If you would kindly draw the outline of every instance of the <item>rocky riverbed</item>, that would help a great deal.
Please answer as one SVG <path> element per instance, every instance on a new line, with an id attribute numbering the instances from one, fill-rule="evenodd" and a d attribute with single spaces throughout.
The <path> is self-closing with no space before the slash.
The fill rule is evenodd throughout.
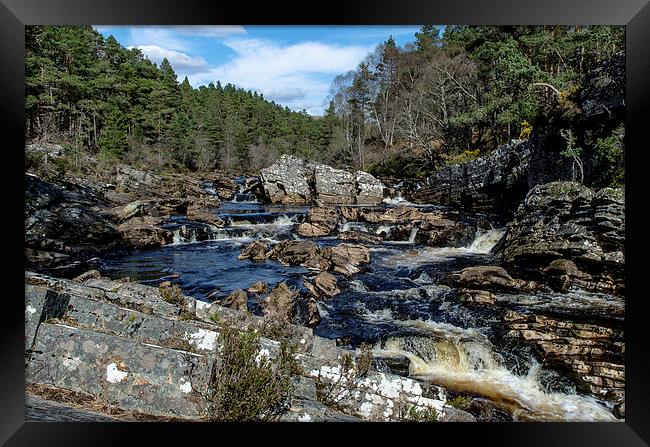
<path id="1" fill-rule="evenodd" d="M 552 182 L 532 187 L 512 214 L 494 206 L 462 207 L 421 203 L 424 189 L 401 196 L 398 185 L 386 184 L 364 172 L 352 173 L 286 156 L 254 177 L 156 175 L 121 166 L 103 183 L 70 179 L 55 184 L 26 173 L 26 309 L 28 390 L 43 397 L 60 388 L 95 399 L 108 394 L 111 405 L 156 417 L 203 418 L 205 402 L 200 399 L 212 361 L 218 357 L 219 326 L 210 315 L 248 315 L 254 321 L 276 321 L 296 327 L 305 374 L 295 380 L 295 397 L 282 417 L 287 420 L 404 420 L 401 409 L 405 402 L 420 411 L 434 410 L 438 420 L 543 420 L 616 421 L 624 418 L 624 197 L 621 190 L 594 191 L 574 182 Z M 347 353 L 357 357 L 370 345 L 372 369 L 335 408 L 320 400 L 315 386 L 323 380 L 340 384 L 340 358 Z M 168 303 L 159 294 L 169 284 L 178 284 L 185 296 L 181 304 Z M 512 142 L 502 152 L 525 150 L 523 142 Z M 278 349 L 272 338 L 263 338 L 262 349 Z M 441 177 L 439 190 L 429 179 L 427 191 L 445 190 Z"/>

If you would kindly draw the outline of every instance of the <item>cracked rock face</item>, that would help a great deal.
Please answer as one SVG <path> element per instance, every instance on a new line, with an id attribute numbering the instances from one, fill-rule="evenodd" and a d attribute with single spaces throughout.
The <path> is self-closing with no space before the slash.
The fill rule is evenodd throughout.
<path id="1" fill-rule="evenodd" d="M 290 204 L 308 204 L 318 202 L 325 204 L 379 204 L 383 199 L 383 184 L 370 174 L 360 171 L 353 173 L 331 167 L 323 164 L 306 161 L 290 155 L 283 155 L 271 166 L 260 171 L 264 191 L 273 203 Z"/>
<path id="2" fill-rule="evenodd" d="M 624 196 L 622 190 L 608 188 L 595 192 L 581 184 L 570 182 L 553 182 L 533 188 L 519 208 L 514 219 L 509 225 L 503 249 L 503 257 L 506 264 L 516 269 L 540 275 L 542 270 L 551 285 L 561 290 L 566 287 L 566 282 L 574 283 L 588 289 L 599 290 L 608 290 L 615 293 L 623 293 L 624 287 L 623 269 L 625 264 L 624 245 L 625 229 Z"/>

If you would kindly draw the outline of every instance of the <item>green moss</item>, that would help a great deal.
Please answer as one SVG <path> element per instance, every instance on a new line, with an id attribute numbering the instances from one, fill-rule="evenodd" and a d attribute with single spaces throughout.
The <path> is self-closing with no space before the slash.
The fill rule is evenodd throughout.
<path id="1" fill-rule="evenodd" d="M 474 150 L 466 150 L 458 154 L 450 156 L 446 160 L 446 164 L 449 165 L 463 164 L 479 158 L 481 153 L 479 149 Z"/>
<path id="2" fill-rule="evenodd" d="M 472 400 L 472 398 L 468 396 L 458 396 L 454 398 L 447 401 L 448 404 L 458 409 L 463 410 L 464 410 L 469 407 L 470 404 Z"/>

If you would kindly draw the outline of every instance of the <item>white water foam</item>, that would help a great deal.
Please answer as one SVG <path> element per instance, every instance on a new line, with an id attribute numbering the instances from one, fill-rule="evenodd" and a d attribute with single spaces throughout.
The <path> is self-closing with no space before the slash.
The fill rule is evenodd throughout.
<path id="1" fill-rule="evenodd" d="M 469 245 L 468 250 L 473 253 L 478 253 L 485 254 L 490 253 L 493 248 L 499 243 L 504 236 L 508 228 L 503 227 L 482 232 L 479 232 L 473 242 Z"/>
<path id="2" fill-rule="evenodd" d="M 403 355 L 411 360 L 410 372 L 413 377 L 435 383 L 456 391 L 485 396 L 499 405 L 510 410 L 515 420 L 568 421 L 616 421 L 610 410 L 591 397 L 578 395 L 574 393 L 548 392 L 543 387 L 540 381 L 541 366 L 533 362 L 527 373 L 519 376 L 507 369 L 487 338 L 478 329 L 464 329 L 449 324 L 416 320 L 400 322 L 402 324 L 415 327 L 427 336 L 421 337 L 389 338 L 383 348 L 377 346 L 376 353 L 383 355 Z"/>

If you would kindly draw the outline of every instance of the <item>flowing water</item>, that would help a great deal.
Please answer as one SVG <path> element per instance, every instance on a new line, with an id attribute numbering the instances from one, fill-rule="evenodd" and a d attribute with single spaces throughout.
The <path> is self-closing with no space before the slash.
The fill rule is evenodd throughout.
<path id="1" fill-rule="evenodd" d="M 371 251 L 371 264 L 367 271 L 348 278 L 337 275 L 342 293 L 318 304 L 322 319 L 314 333 L 354 347 L 363 342 L 372 342 L 377 356 L 406 356 L 410 361 L 410 376 L 444 386 L 452 391 L 486 397 L 518 420 L 570 420 L 591 421 L 616 420 L 604 403 L 577 394 L 570 380 L 541 366 L 527 347 L 505 337 L 500 316 L 493 306 L 466 306 L 449 298 L 451 289 L 437 284 L 437 279 L 447 272 L 474 265 L 488 265 L 497 262 L 489 252 L 503 237 L 505 228 L 497 228 L 479 232 L 473 242 L 466 247 L 426 247 L 415 244 L 417 228 L 404 240 L 391 240 L 392 226 L 349 222 L 339 226 L 339 232 L 354 231 L 386 236 L 386 242 L 368 245 Z M 270 288 L 283 281 L 304 292 L 303 278 L 313 273 L 302 267 L 288 267 L 274 261 L 257 262 L 236 259 L 244 245 L 254 240 L 261 240 L 270 244 L 289 239 L 299 239 L 294 229 L 306 216 L 309 208 L 261 204 L 250 194 L 240 194 L 214 211 L 228 223 L 224 228 L 213 228 L 195 224 L 180 217 L 172 218 L 165 226 L 174 233 L 174 243 L 157 249 L 112 254 L 103 260 L 102 272 L 113 278 L 128 276 L 141 282 L 155 284 L 170 278 L 177 282 L 185 293 L 205 301 L 224 296 L 237 289 L 245 289 L 258 280 L 265 281 Z M 574 297 L 555 294 L 543 296 L 498 295 L 498 301 L 514 308 L 554 305 L 562 310 L 593 299 L 608 301 L 608 296 L 576 292 Z M 333 236 L 314 239 L 321 246 L 339 243 Z M 250 298 L 253 312 L 260 312 L 258 298 Z M 383 205 L 387 207 L 404 203 L 401 197 Z"/>

